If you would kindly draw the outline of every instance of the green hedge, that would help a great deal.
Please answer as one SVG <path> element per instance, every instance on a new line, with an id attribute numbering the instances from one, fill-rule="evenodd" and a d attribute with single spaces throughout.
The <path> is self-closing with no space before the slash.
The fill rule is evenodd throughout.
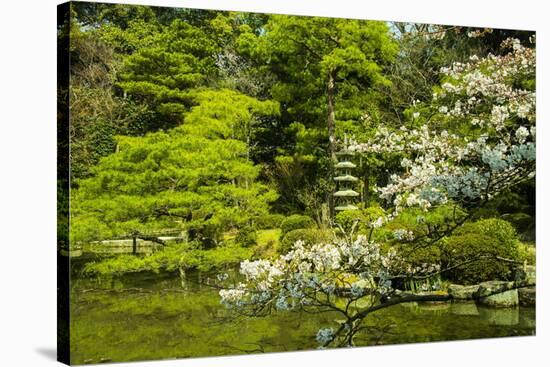
<path id="1" fill-rule="evenodd" d="M 415 246 L 411 244 L 403 243 L 399 243 L 391 246 L 392 248 L 396 250 L 398 255 L 406 260 L 406 263 L 414 267 L 420 267 L 424 264 L 441 264 L 441 250 L 438 244 L 419 246 Z"/>
<path id="2" fill-rule="evenodd" d="M 284 220 L 285 220 L 285 216 L 281 214 L 266 214 L 268 215 L 263 215 L 256 218 L 255 221 L 255 225 L 256 229 L 268 229 L 279 228 Z"/>
<path id="3" fill-rule="evenodd" d="M 287 233 L 294 230 L 299 229 L 310 228 L 315 227 L 315 222 L 309 216 L 301 215 L 295 214 L 297 215 L 292 215 L 284 219 L 281 224 L 281 238 L 284 238 Z"/>
<path id="4" fill-rule="evenodd" d="M 335 222 L 343 228 L 346 233 L 349 233 L 355 221 L 359 221 L 356 226 L 356 231 L 358 231 L 360 226 L 365 224 L 366 218 L 362 210 L 345 210 L 336 214 L 335 218 Z"/>
<path id="5" fill-rule="evenodd" d="M 466 224 L 462 227 L 456 230 L 454 234 L 442 242 L 441 258 L 443 267 L 455 266 L 464 263 L 456 268 L 443 274 L 446 278 L 452 281 L 464 284 L 473 284 L 489 280 L 512 280 L 514 264 L 496 259 L 496 257 L 519 261 L 520 257 L 518 248 L 519 242 L 515 229 L 509 222 L 500 219 L 492 218 Z"/>

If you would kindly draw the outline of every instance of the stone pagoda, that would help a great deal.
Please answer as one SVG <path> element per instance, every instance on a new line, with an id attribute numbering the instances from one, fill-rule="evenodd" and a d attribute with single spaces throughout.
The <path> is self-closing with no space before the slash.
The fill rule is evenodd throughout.
<path id="1" fill-rule="evenodd" d="M 354 183 L 359 179 L 351 174 L 352 170 L 357 166 L 351 162 L 351 158 L 354 154 L 353 152 L 349 151 L 345 143 L 346 148 L 336 153 L 339 162 L 334 166 L 337 173 L 334 179 L 337 184 L 337 191 L 333 194 L 338 204 L 334 207 L 336 211 L 351 210 L 358 210 L 357 206 L 353 205 L 355 202 L 355 198 L 359 196 L 359 193 L 353 190 Z"/>

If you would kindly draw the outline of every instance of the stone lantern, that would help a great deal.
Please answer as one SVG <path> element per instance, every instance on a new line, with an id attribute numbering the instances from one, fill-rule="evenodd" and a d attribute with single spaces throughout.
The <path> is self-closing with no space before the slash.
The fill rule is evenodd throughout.
<path id="1" fill-rule="evenodd" d="M 359 196 L 359 193 L 353 190 L 354 183 L 358 181 L 358 178 L 352 175 L 352 170 L 357 166 L 351 162 L 351 157 L 355 154 L 350 151 L 346 148 L 336 153 L 339 162 L 335 166 L 335 170 L 338 174 L 334 178 L 337 184 L 337 191 L 333 194 L 338 204 L 334 207 L 336 211 L 352 210 L 356 210 L 359 208 L 353 204 L 356 202 L 355 198 Z"/>

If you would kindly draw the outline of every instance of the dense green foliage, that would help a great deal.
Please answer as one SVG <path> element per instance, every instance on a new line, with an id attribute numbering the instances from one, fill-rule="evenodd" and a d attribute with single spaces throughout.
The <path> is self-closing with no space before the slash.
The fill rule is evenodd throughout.
<path id="1" fill-rule="evenodd" d="M 221 246 L 215 249 L 205 250 L 199 249 L 187 244 L 171 244 L 161 251 L 156 252 L 149 256 L 142 257 L 138 257 L 130 255 L 122 255 L 97 262 L 88 262 L 83 269 L 83 273 L 91 275 L 119 275 L 128 273 L 143 272 L 151 272 L 155 273 L 164 272 L 173 272 L 177 271 L 181 268 L 192 268 L 207 271 L 234 266 L 245 259 L 249 258 L 251 254 L 251 250 L 234 245 Z"/>
<path id="2" fill-rule="evenodd" d="M 147 258 L 121 256 L 90 265 L 87 272 L 101 274 L 142 271 L 174 270 L 184 259 L 191 266 L 207 268 L 206 262 L 218 265 L 251 257 L 272 256 L 287 251 L 296 239 L 311 243 L 331 240 L 332 233 L 319 229 L 339 226 L 348 233 L 356 221 L 355 233 L 383 243 L 385 249 L 394 248 L 414 265 L 441 260 L 450 263 L 456 251 L 457 259 L 483 252 L 508 258 L 535 261 L 531 250 L 518 243 L 514 227 L 522 241 L 535 241 L 535 178 L 503 191 L 479 207 L 449 202 L 427 210 L 407 208 L 386 224 L 376 222 L 391 211 L 392 203 L 378 198 L 377 189 L 389 183 L 392 175 L 408 171 L 399 161 L 414 154 L 402 151 L 363 154 L 352 157 L 358 182 L 354 184 L 359 211 L 332 212 L 334 154 L 346 136 L 359 140 L 371 139 L 382 122 L 393 132 L 428 124 L 431 116 L 438 116 L 450 133 L 480 135 L 463 117 L 445 117 L 438 111 L 445 99 L 431 100 L 448 80 L 439 70 L 456 62 L 467 62 L 471 56 L 504 55 L 503 40 L 512 36 L 526 43 L 532 33 L 526 32 L 372 21 L 90 3 L 74 3 L 71 9 L 70 38 L 71 243 L 138 237 L 162 237 L 165 232 L 176 233 L 190 241 L 190 247 L 171 245 Z M 464 283 L 487 277 L 507 278 L 509 266 L 484 260 L 470 273 L 460 267 L 448 276 Z M 528 75 L 513 82 L 528 91 L 535 88 L 534 78 Z M 408 246 L 407 237 L 415 238 L 415 246 Z"/>
<path id="3" fill-rule="evenodd" d="M 244 226 L 239 230 L 238 234 L 235 239 L 236 242 L 244 246 L 251 246 L 256 244 L 257 242 L 257 235 L 256 231 L 253 227 L 249 226 Z"/>
<path id="4" fill-rule="evenodd" d="M 309 217 L 305 215 L 294 214 L 284 219 L 281 224 L 281 239 L 289 232 L 298 229 L 310 228 L 315 226 L 315 222 Z"/>
<path id="5" fill-rule="evenodd" d="M 185 115 L 185 124 L 166 132 L 149 133 L 143 137 L 119 137 L 117 152 L 103 159 L 93 170 L 94 176 L 79 182 L 80 188 L 73 191 L 73 240 L 87 241 L 161 229 L 184 227 L 189 229 L 191 239 L 197 238 L 210 247 L 218 241 L 223 231 L 245 225 L 255 217 L 268 213 L 268 203 L 276 199 L 276 193 L 263 184 L 255 182 L 261 170 L 247 159 L 248 149 L 246 140 L 251 120 L 257 115 L 277 114 L 277 104 L 269 102 L 262 102 L 229 90 L 201 90 L 194 93 L 194 99 L 198 105 Z"/>
<path id="6" fill-rule="evenodd" d="M 441 261 L 449 267 L 458 266 L 445 274 L 448 279 L 465 284 L 473 284 L 489 279 L 513 280 L 513 272 L 514 264 L 500 260 L 503 259 L 514 261 L 519 261 L 519 241 L 515 230 L 510 223 L 499 219 L 487 219 L 464 225 L 445 241 L 441 251 Z"/>
<path id="7" fill-rule="evenodd" d="M 340 226 L 348 234 L 353 228 L 358 226 L 362 227 L 368 220 L 365 215 L 365 213 L 361 210 L 347 210 L 338 213 L 335 217 L 335 223 Z"/>
<path id="8" fill-rule="evenodd" d="M 280 227 L 282 223 L 285 218 L 285 216 L 281 214 L 267 214 L 269 215 L 259 216 L 255 221 L 255 227 L 258 229 L 269 229 L 276 228 Z"/>
<path id="9" fill-rule="evenodd" d="M 536 72 L 535 36 L 533 32 L 377 21 L 92 3 L 73 3 L 69 22 L 57 25 L 60 38 L 66 40 L 70 66 L 70 88 L 60 90 L 60 121 L 68 110 L 70 126 L 59 125 L 60 136 L 69 135 L 70 157 L 58 157 L 70 167 L 70 177 L 58 177 L 58 197 L 70 200 L 70 208 L 58 207 L 61 254 L 75 258 L 72 268 L 77 303 L 72 303 L 71 334 L 74 362 L 90 363 L 147 358 L 266 352 L 317 346 L 322 348 L 398 342 L 531 333 L 534 325 L 498 326 L 484 320 L 473 333 L 459 325 L 467 319 L 470 326 L 488 309 L 474 304 L 438 303 L 454 297 L 450 283 L 474 284 L 491 280 L 518 280 L 506 286 L 532 286 L 535 262 Z M 352 210 L 338 211 L 343 195 Z M 63 235 L 70 223 L 70 239 Z"/>
<path id="10" fill-rule="evenodd" d="M 375 111 L 380 96 L 373 87 L 389 84 L 383 69 L 393 58 L 397 50 L 396 44 L 391 40 L 387 25 L 381 22 L 310 17 L 294 17 L 274 15 L 270 17 L 265 26 L 265 34 L 256 35 L 251 32 L 243 32 L 237 39 L 239 50 L 261 69 L 267 69 L 276 79 L 271 84 L 270 95 L 284 106 L 282 112 L 284 133 L 290 143 L 279 147 L 284 154 L 275 158 L 277 181 L 281 194 L 278 204 L 281 208 L 318 210 L 321 203 L 326 201 L 326 189 L 331 190 L 332 184 L 330 179 L 331 159 L 336 149 L 335 138 L 343 136 L 345 132 L 362 134 L 365 127 L 362 118 L 366 111 Z M 299 172 L 306 168 L 305 174 Z"/>

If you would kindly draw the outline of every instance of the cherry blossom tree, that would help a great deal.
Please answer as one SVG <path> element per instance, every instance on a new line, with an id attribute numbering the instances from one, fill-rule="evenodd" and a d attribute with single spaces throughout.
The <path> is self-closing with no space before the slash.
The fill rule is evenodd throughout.
<path id="1" fill-rule="evenodd" d="M 468 63 L 456 63 L 442 70 L 442 85 L 434 92 L 432 104 L 428 108 L 412 105 L 412 127 L 404 126 L 397 130 L 381 125 L 372 141 L 353 142 L 349 148 L 361 154 L 401 154 L 402 172 L 393 174 L 388 185 L 378 189 L 381 198 L 392 204 L 392 212 L 369 222 L 370 232 L 368 236 L 354 234 L 356 222 L 349 233 L 341 233 L 331 242 L 308 246 L 298 240 L 289 252 L 272 261 L 267 260 L 243 261 L 240 268 L 241 281 L 233 280 L 233 286 L 220 290 L 221 303 L 243 315 L 260 316 L 281 310 L 300 310 L 307 313 L 332 312 L 339 315 L 334 324 L 321 328 L 316 337 L 320 347 L 354 346 L 354 336 L 366 327 L 364 321 L 369 315 L 381 309 L 405 302 L 449 300 L 452 296 L 442 293 L 409 294 L 396 289 L 397 280 L 427 279 L 447 271 L 436 264 L 414 266 L 392 248 L 372 239 L 372 233 L 397 217 L 406 207 L 415 207 L 426 212 L 451 204 L 460 207 L 482 205 L 501 191 L 535 176 L 535 94 L 534 89 L 535 51 L 509 38 L 504 44 L 510 51 L 502 56 L 489 55 L 485 58 L 472 57 Z M 407 229 L 394 229 L 393 241 L 417 245 L 426 239 L 436 242 L 466 220 L 467 216 L 460 215 L 441 233 L 437 231 L 420 236 Z M 525 286 L 521 281 L 498 291 Z"/>
<path id="2" fill-rule="evenodd" d="M 404 207 L 419 206 L 426 209 L 452 201 L 471 205 L 490 200 L 493 196 L 506 189 L 534 176 L 536 155 L 535 148 L 536 129 L 535 92 L 533 82 L 535 78 L 535 50 L 521 45 L 517 39 L 507 39 L 503 45 L 511 50 L 503 56 L 490 55 L 486 58 L 480 59 L 474 55 L 468 63 L 455 63 L 451 67 L 441 69 L 444 81 L 438 90 L 434 92 L 432 106 L 436 111 L 428 109 L 429 115 L 424 117 L 420 111 L 413 112 L 412 117 L 422 123 L 421 128 L 408 128 L 404 126 L 396 131 L 381 125 L 372 141 L 354 144 L 349 149 L 363 153 L 404 153 L 401 162 L 405 172 L 392 175 L 388 185 L 378 189 L 381 198 L 393 202 L 397 213 Z"/>

